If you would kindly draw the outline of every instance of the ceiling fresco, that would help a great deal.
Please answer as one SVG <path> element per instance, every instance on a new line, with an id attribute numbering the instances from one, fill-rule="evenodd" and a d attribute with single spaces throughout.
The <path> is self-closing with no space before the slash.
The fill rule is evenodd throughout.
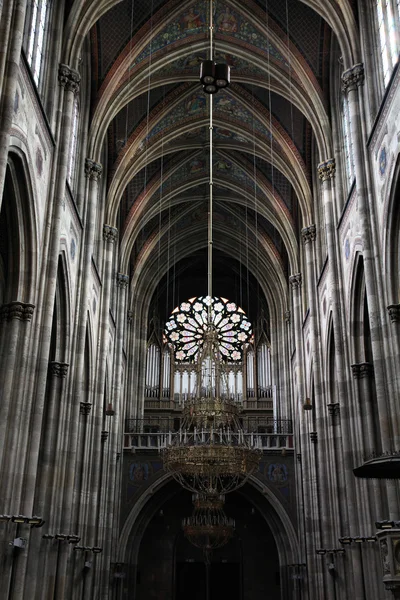
<path id="1" fill-rule="evenodd" d="M 216 249 L 215 270 L 229 287 L 229 258 L 231 262 L 232 289 L 217 292 L 240 304 L 240 278 L 257 277 L 257 266 L 249 262 L 249 256 L 261 257 L 270 270 L 276 285 L 283 285 L 299 260 L 300 229 L 312 222 L 313 149 L 320 143 L 321 133 L 318 124 L 328 120 L 329 60 L 336 38 L 326 19 L 309 6 L 309 0 L 214 0 L 215 59 L 231 66 L 231 87 L 214 95 L 213 166 L 215 183 L 214 230 Z M 92 107 L 93 126 L 105 145 L 108 164 L 107 202 L 120 230 L 124 253 L 128 256 L 132 276 L 146 269 L 145 262 L 160 264 L 168 247 L 173 248 L 174 264 L 167 264 L 167 270 L 175 279 L 175 305 L 186 297 L 205 294 L 200 288 L 188 293 L 188 281 L 194 282 L 190 262 L 198 268 L 204 257 L 206 241 L 207 202 L 209 191 L 209 101 L 199 82 L 200 62 L 208 57 L 209 33 L 209 0 L 122 0 L 102 15 L 90 31 L 93 83 L 96 92 Z M 167 277 L 165 270 L 160 272 L 156 283 L 158 299 Z M 254 317 L 250 295 L 244 310 Z M 335 12 L 340 10 L 333 0 L 329 0 Z M 241 257 L 247 257 L 246 269 L 241 265 Z M 235 252 L 226 255 L 229 244 Z"/>

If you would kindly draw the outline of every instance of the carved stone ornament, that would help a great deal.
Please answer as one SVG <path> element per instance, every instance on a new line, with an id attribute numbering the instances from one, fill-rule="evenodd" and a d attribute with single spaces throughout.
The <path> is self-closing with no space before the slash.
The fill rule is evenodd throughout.
<path id="1" fill-rule="evenodd" d="M 311 226 L 302 229 L 302 235 L 303 243 L 306 244 L 315 241 L 316 237 L 316 226 L 314 225 L 309 225 Z"/>
<path id="2" fill-rule="evenodd" d="M 49 366 L 51 374 L 57 377 L 62 378 L 66 378 L 68 371 L 69 365 L 68 363 L 64 363 L 53 361 L 51 361 Z"/>
<path id="3" fill-rule="evenodd" d="M 291 320 L 291 312 L 292 311 L 288 310 L 284 312 L 285 322 L 289 324 L 290 324 Z"/>
<path id="4" fill-rule="evenodd" d="M 116 282 L 117 282 L 117 286 L 121 288 L 126 288 L 129 282 L 129 276 L 121 273 L 117 273 Z"/>
<path id="5" fill-rule="evenodd" d="M 86 157 L 85 162 L 85 176 L 89 179 L 97 181 L 100 177 L 102 173 L 102 165 Z"/>
<path id="6" fill-rule="evenodd" d="M 80 80 L 81 80 L 79 72 L 75 70 L 64 64 L 60 64 L 59 67 L 58 78 L 60 85 L 66 89 L 66 91 L 71 91 L 75 94 L 79 93 L 80 85 Z"/>
<path id="7" fill-rule="evenodd" d="M 101 441 L 103 442 L 107 441 L 109 434 L 109 432 L 104 430 L 102 431 L 101 432 Z"/>
<path id="8" fill-rule="evenodd" d="M 318 165 L 318 175 L 321 181 L 323 182 L 334 178 L 336 170 L 336 166 L 335 159 L 331 158 L 323 162 Z"/>
<path id="9" fill-rule="evenodd" d="M 133 321 L 134 316 L 134 312 L 132 310 L 128 310 L 127 315 L 127 320 L 130 325 Z"/>
<path id="10" fill-rule="evenodd" d="M 109 225 L 104 224 L 103 229 L 103 237 L 104 241 L 111 243 L 113 243 L 117 240 L 118 236 L 118 229 Z"/>
<path id="11" fill-rule="evenodd" d="M 360 363 L 351 365 L 352 372 L 355 379 L 370 378 L 372 377 L 374 372 L 372 363 Z"/>
<path id="12" fill-rule="evenodd" d="M 389 313 L 390 319 L 392 323 L 399 322 L 400 322 L 400 304 L 396 304 L 398 305 L 388 305 L 387 309 Z"/>
<path id="13" fill-rule="evenodd" d="M 14 301 L 10 303 L 3 305 L 0 309 L 0 321 L 10 321 L 14 319 L 24 321 L 31 321 L 33 313 L 35 306 L 32 304 L 28 304 L 17 301 Z"/>
<path id="14" fill-rule="evenodd" d="M 333 417 L 336 416 L 340 415 L 340 404 L 338 403 L 329 403 L 328 405 L 327 403 L 328 411 L 329 415 Z"/>
<path id="15" fill-rule="evenodd" d="M 316 432 L 310 432 L 309 436 L 312 443 L 317 443 L 318 441 L 318 433 Z"/>
<path id="16" fill-rule="evenodd" d="M 289 282 L 292 288 L 293 289 L 301 287 L 302 283 L 302 277 L 301 273 L 299 273 L 289 277 Z"/>
<path id="17" fill-rule="evenodd" d="M 376 535 L 379 544 L 380 550 L 382 570 L 382 578 L 385 588 L 393 593 L 395 598 L 399 598 L 400 586 L 400 529 L 395 528 L 378 531 Z"/>
<path id="18" fill-rule="evenodd" d="M 92 404 L 88 402 L 80 402 L 80 414 L 86 416 L 90 413 L 92 406 Z"/>
<path id="19" fill-rule="evenodd" d="M 347 94 L 349 91 L 356 90 L 359 86 L 363 85 L 365 77 L 364 71 L 364 67 L 363 63 L 358 63 L 351 68 L 346 71 L 342 74 L 342 91 Z"/>

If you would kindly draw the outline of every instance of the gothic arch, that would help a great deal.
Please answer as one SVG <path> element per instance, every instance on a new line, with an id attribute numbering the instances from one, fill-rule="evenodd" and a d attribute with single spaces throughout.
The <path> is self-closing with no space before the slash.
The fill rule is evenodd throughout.
<path id="1" fill-rule="evenodd" d="M 389 196 L 384 220 L 385 224 L 383 228 L 384 234 L 382 245 L 384 252 L 384 263 L 385 273 L 392 275 L 385 278 L 386 286 L 387 304 L 398 304 L 400 301 L 400 153 L 397 160 L 391 184 Z"/>
<path id="2" fill-rule="evenodd" d="M 30 181 L 28 165 L 24 153 L 18 148 L 12 147 L 8 159 L 4 197 L 1 209 L 1 253 L 3 289 L 2 294 L 4 303 L 17 300 L 32 304 L 35 302 L 37 282 L 37 235 L 32 188 Z"/>

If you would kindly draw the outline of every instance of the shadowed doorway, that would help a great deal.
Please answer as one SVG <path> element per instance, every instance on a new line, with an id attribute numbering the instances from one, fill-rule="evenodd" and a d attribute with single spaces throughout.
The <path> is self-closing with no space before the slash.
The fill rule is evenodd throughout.
<path id="1" fill-rule="evenodd" d="M 226 513 L 236 520 L 236 533 L 233 539 L 225 546 L 213 552 L 209 572 L 209 593 L 207 597 L 207 576 L 202 551 L 191 544 L 184 537 L 181 526 L 182 518 L 192 513 L 191 494 L 179 489 L 176 494 L 164 503 L 149 522 L 143 534 L 139 549 L 138 557 L 135 600 L 220 600 L 226 598 L 233 600 L 265 600 L 267 592 L 269 600 L 281 600 L 280 571 L 277 548 L 272 534 L 265 520 L 243 493 L 232 493 L 226 497 Z"/>

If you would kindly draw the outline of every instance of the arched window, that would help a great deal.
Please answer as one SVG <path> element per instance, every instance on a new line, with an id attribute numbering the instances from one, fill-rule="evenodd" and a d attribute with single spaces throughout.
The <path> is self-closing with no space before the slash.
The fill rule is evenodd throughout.
<path id="1" fill-rule="evenodd" d="M 348 187 L 349 190 L 355 178 L 354 159 L 354 153 L 352 136 L 351 131 L 351 123 L 348 99 L 345 95 L 343 98 L 343 135 L 345 155 L 345 163 Z"/>
<path id="2" fill-rule="evenodd" d="M 68 184 L 72 190 L 74 187 L 76 169 L 78 138 L 78 132 L 79 110 L 79 103 L 78 98 L 75 98 L 72 119 L 72 126 L 70 139 L 69 158 L 67 177 Z"/>
<path id="3" fill-rule="evenodd" d="M 376 0 L 377 21 L 377 25 L 379 36 L 383 78 L 385 87 L 388 85 L 392 71 L 398 60 L 398 46 L 397 31 L 400 14 L 400 4 L 399 0 Z"/>
<path id="4" fill-rule="evenodd" d="M 32 0 L 31 8 L 29 16 L 29 24 L 27 38 L 27 54 L 26 52 L 27 61 L 32 71 L 33 78 L 35 82 L 36 86 L 38 86 L 41 78 L 42 72 L 46 30 L 49 12 L 50 0 Z"/>

